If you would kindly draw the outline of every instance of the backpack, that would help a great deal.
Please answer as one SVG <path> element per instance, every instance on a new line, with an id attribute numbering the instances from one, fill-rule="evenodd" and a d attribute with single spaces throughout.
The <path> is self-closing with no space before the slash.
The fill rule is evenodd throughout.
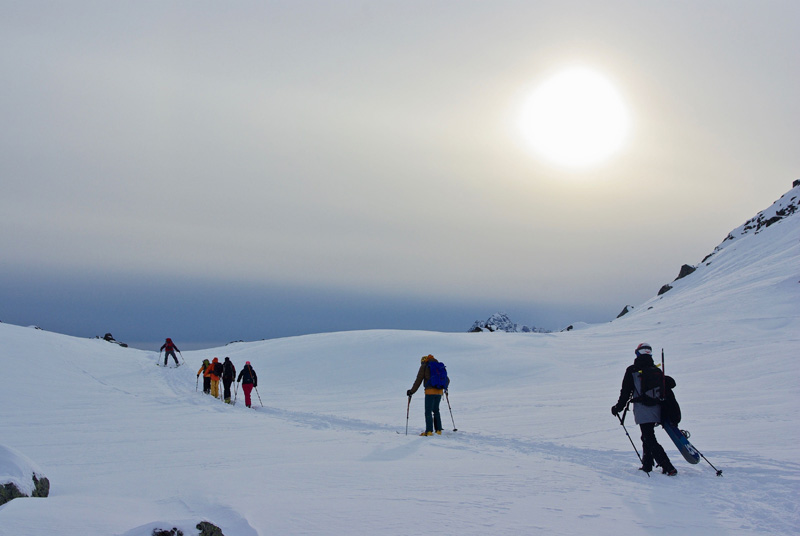
<path id="1" fill-rule="evenodd" d="M 213 372 L 214 374 L 215 375 L 219 377 L 222 376 L 223 372 L 223 367 L 221 363 L 218 362 L 214 364 Z"/>
<path id="2" fill-rule="evenodd" d="M 443 363 L 436 361 L 429 361 L 428 363 L 430 374 L 429 387 L 437 389 L 447 389 L 450 381 L 448 377 L 445 365 Z"/>
<path id="3" fill-rule="evenodd" d="M 655 406 L 661 404 L 661 392 L 664 381 L 660 368 L 654 366 L 645 368 L 637 372 L 640 379 L 641 392 L 631 400 L 640 403 L 646 406 Z"/>
<path id="4" fill-rule="evenodd" d="M 223 377 L 227 379 L 232 378 L 235 374 L 235 370 L 232 362 L 231 361 L 227 361 L 223 363 Z"/>

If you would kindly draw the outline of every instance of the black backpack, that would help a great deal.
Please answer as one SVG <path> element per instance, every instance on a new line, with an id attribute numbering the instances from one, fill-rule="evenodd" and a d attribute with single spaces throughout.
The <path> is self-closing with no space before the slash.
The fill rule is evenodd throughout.
<path id="1" fill-rule="evenodd" d="M 219 377 L 221 377 L 223 373 L 223 367 L 221 363 L 218 362 L 214 364 L 214 374 Z"/>
<path id="2" fill-rule="evenodd" d="M 223 377 L 226 379 L 234 378 L 233 377 L 235 374 L 235 370 L 232 362 L 231 361 L 227 361 L 223 363 Z"/>
<path id="3" fill-rule="evenodd" d="M 640 378 L 641 392 L 636 394 L 632 401 L 640 403 L 646 406 L 655 406 L 661 404 L 661 393 L 664 381 L 663 374 L 659 368 L 654 366 L 645 368 L 637 372 Z"/>

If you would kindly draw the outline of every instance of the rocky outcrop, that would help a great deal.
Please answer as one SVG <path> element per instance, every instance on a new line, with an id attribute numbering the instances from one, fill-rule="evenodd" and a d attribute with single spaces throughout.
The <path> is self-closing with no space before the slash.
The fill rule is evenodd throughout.
<path id="1" fill-rule="evenodd" d="M 510 332 L 533 333 L 548 333 L 551 331 L 540 328 L 524 326 L 520 326 L 512 321 L 506 313 L 499 312 L 492 315 L 485 321 L 475 321 L 472 326 L 468 331 L 469 333 L 484 332 Z"/>
<path id="2" fill-rule="evenodd" d="M 50 488 L 50 482 L 36 465 L 24 455 L 8 447 L 0 445 L 0 506 L 14 499 L 26 497 L 48 497 Z"/>
<path id="3" fill-rule="evenodd" d="M 684 264 L 681 268 L 678 277 L 673 281 L 676 281 L 685 277 L 696 271 L 697 267 L 692 265 Z"/>
<path id="4" fill-rule="evenodd" d="M 213 524 L 207 521 L 202 521 L 196 525 L 196 529 L 200 532 L 196 536 L 224 536 L 224 535 L 220 528 Z M 157 528 L 152 531 L 152 536 L 184 536 L 185 533 L 177 527 L 173 527 L 170 529 L 163 529 Z"/>
<path id="5" fill-rule="evenodd" d="M 220 528 L 213 524 L 204 520 L 203 522 L 199 523 L 196 527 L 200 532 L 199 536 L 224 536 Z"/>
<path id="6" fill-rule="evenodd" d="M 800 181 L 795 180 L 792 189 L 785 194 L 768 208 L 760 212 L 754 217 L 729 233 L 720 245 L 715 248 L 713 252 L 708 255 L 701 261 L 700 265 L 708 265 L 712 262 L 714 255 L 737 240 L 749 234 L 757 234 L 767 228 L 778 223 L 791 216 L 800 213 Z M 697 270 L 698 266 L 684 264 L 681 268 L 678 276 L 673 283 L 690 275 Z M 671 284 L 664 284 L 658 292 L 659 297 L 673 288 Z M 627 311 L 623 311 L 617 318 L 624 315 Z"/>
<path id="7" fill-rule="evenodd" d="M 114 339 L 113 335 L 110 333 L 106 333 L 102 338 L 102 339 L 112 343 L 117 344 L 122 347 L 128 347 L 128 344 L 120 342 Z M 96 338 L 100 339 L 102 337 L 96 336 Z"/>
<path id="8" fill-rule="evenodd" d="M 174 526 L 171 530 L 159 529 L 154 529 L 152 532 L 152 536 L 184 536 L 184 532 Z"/>
<path id="9" fill-rule="evenodd" d="M 624 316 L 630 312 L 634 309 L 634 306 L 630 305 L 626 305 L 623 309 L 617 316 L 616 318 L 620 318 Z"/>

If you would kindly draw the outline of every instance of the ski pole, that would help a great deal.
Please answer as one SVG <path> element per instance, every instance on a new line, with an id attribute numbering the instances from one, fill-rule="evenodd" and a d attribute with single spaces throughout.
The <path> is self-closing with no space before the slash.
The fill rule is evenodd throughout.
<path id="1" fill-rule="evenodd" d="M 617 416 L 624 430 L 626 435 L 631 443 L 642 465 L 644 465 L 641 457 L 638 450 L 628 432 L 624 424 L 624 417 L 628 409 L 627 404 L 622 417 L 618 415 Z M 648 478 L 650 477 L 649 471 L 647 472 Z"/>
<path id="2" fill-rule="evenodd" d="M 185 360 L 182 355 L 182 353 L 179 349 L 178 352 L 181 356 L 181 360 L 183 364 L 185 364 Z"/>
<path id="3" fill-rule="evenodd" d="M 199 374 L 197 375 L 196 386 L 196 391 L 198 390 L 199 382 Z"/>
<path id="4" fill-rule="evenodd" d="M 457 429 L 454 422 L 453 416 L 452 409 L 449 402 L 449 397 L 448 392 L 449 391 L 445 390 L 445 394 L 449 409 L 451 417 L 451 420 L 453 424 L 453 432 L 457 432 Z"/>
<path id="5" fill-rule="evenodd" d="M 254 384 L 254 388 L 257 394 L 262 407 L 263 407 L 263 402 L 261 400 L 260 394 L 259 394 L 256 386 Z"/>
<path id="6" fill-rule="evenodd" d="M 234 399 L 233 404 L 235 407 L 237 392 L 238 394 L 238 381 L 237 381 L 234 387 Z"/>
<path id="7" fill-rule="evenodd" d="M 407 421 L 406 426 L 405 435 L 408 435 L 409 414 L 410 410 L 411 397 L 409 394 L 408 398 L 407 413 Z"/>
<path id="8" fill-rule="evenodd" d="M 718 470 L 703 454 L 698 451 L 697 451 L 700 456 L 712 467 L 712 469 L 716 471 L 716 476 L 721 477 L 723 476 L 722 471 L 723 470 Z"/>

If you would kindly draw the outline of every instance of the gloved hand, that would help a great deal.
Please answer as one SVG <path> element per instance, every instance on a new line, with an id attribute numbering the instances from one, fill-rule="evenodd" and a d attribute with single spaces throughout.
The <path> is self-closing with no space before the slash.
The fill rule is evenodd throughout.
<path id="1" fill-rule="evenodd" d="M 411 390 L 409 390 L 411 389 L 407 390 L 407 395 L 409 398 L 412 397 L 412 393 L 413 394 Z"/>
<path id="2" fill-rule="evenodd" d="M 613 407 L 612 405 L 611 411 L 612 415 L 617 416 L 619 412 L 615 404 Z"/>

